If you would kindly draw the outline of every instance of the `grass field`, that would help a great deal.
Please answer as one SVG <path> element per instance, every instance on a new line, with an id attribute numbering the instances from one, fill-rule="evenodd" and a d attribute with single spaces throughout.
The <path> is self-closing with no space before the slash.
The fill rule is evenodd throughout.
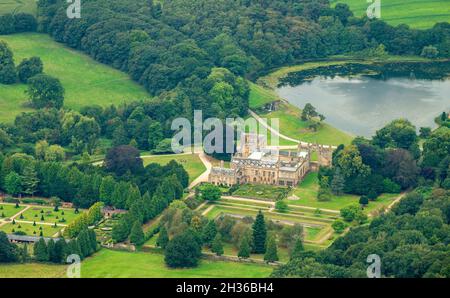
<path id="1" fill-rule="evenodd" d="M 26 207 L 20 206 L 17 209 L 15 206 L 15 204 L 0 204 L 0 219 L 10 218 L 25 208 Z"/>
<path id="2" fill-rule="evenodd" d="M 202 260 L 200 264 L 197 268 L 187 269 L 170 269 L 165 266 L 164 260 L 164 256 L 160 254 L 139 252 L 139 253 L 122 252 L 103 249 L 93 256 L 83 261 L 81 269 L 82 277 L 136 277 L 140 278 L 149 277 L 172 278 L 181 278 L 185 277 L 194 278 L 237 278 L 241 277 L 252 278 L 257 278 L 268 277 L 272 271 L 272 267 L 252 264 L 244 264 L 232 262 L 210 261 Z"/>
<path id="3" fill-rule="evenodd" d="M 300 119 L 301 110 L 292 105 L 284 103 L 280 105 L 279 110 L 265 114 L 259 115 L 264 118 L 279 118 L 280 133 L 289 137 L 306 142 L 330 145 L 349 144 L 353 138 L 352 136 L 326 123 L 322 123 L 321 127 L 315 132 L 308 129 L 308 123 Z M 284 145 L 280 140 L 280 144 Z"/>
<path id="4" fill-rule="evenodd" d="M 36 6 L 37 0 L 0 0 L 0 15 L 6 14 L 9 13 L 15 13 L 22 12 L 34 14 L 36 13 Z"/>
<path id="5" fill-rule="evenodd" d="M 0 36 L 0 40 L 6 41 L 14 52 L 14 57 L 17 65 L 24 58 L 28 58 L 32 56 L 37 56 L 41 58 L 44 64 L 44 72 L 60 79 L 65 91 L 65 106 L 77 110 L 83 106 L 97 104 L 103 106 L 113 104 L 117 105 L 124 102 L 148 98 L 149 94 L 140 86 L 132 81 L 126 74 L 105 65 L 99 63 L 87 56 L 64 46 L 52 40 L 50 36 L 43 34 L 28 33 Z M 25 84 L 5 85 L 0 84 L 0 122 L 12 122 L 18 113 L 31 110 L 25 106 L 29 102 L 24 92 L 26 88 Z"/>
<path id="6" fill-rule="evenodd" d="M 189 174 L 189 181 L 191 182 L 203 173 L 206 169 L 206 168 L 200 159 L 197 154 L 184 154 L 180 155 L 156 155 L 149 157 L 150 156 L 143 157 L 144 167 L 151 163 L 157 163 L 161 165 L 165 165 L 171 161 L 174 160 L 181 164 Z"/>
<path id="7" fill-rule="evenodd" d="M 393 25 L 406 24 L 412 27 L 420 29 L 431 28 L 436 22 L 450 22 L 450 4 L 448 0 L 381 0 L 381 19 Z M 367 9 L 370 4 L 362 0 L 331 0 L 332 7 L 337 3 L 347 3 L 357 17 L 365 15 Z"/>
<path id="8" fill-rule="evenodd" d="M 66 271 L 67 270 L 65 265 L 53 265 L 47 264 L 29 263 L 24 264 L 2 264 L 0 267 L 0 278 L 58 278 L 65 277 Z"/>
<path id="9" fill-rule="evenodd" d="M 320 208 L 338 210 L 351 205 L 359 204 L 359 196 L 346 194 L 341 196 L 332 196 L 331 200 L 323 202 L 317 200 L 317 196 L 319 188 L 318 183 L 317 173 L 309 173 L 306 177 L 304 181 L 294 190 L 294 194 L 300 198 L 298 201 L 285 201 L 291 205 L 298 205 L 316 208 Z M 400 196 L 397 194 L 382 194 L 376 201 L 370 202 L 368 206 L 364 209 L 366 213 L 368 213 L 381 208 L 386 207 L 394 200 L 394 198 Z"/>
<path id="10" fill-rule="evenodd" d="M 277 95 L 271 90 L 263 87 L 259 85 L 253 83 L 249 81 L 250 89 L 249 105 L 250 109 L 256 109 L 264 107 L 265 105 L 274 101 L 278 99 Z"/>

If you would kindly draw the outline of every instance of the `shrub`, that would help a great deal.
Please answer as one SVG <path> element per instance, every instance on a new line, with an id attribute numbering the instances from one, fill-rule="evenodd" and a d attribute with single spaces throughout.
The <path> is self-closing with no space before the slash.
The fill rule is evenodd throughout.
<path id="1" fill-rule="evenodd" d="M 383 191 L 387 193 L 400 193 L 401 189 L 400 185 L 399 185 L 391 180 L 392 179 L 386 178 L 383 181 Z"/>

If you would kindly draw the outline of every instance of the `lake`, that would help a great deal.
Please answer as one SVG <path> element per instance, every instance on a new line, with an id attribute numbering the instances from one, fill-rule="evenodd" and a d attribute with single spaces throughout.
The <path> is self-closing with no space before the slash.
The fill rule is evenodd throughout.
<path id="1" fill-rule="evenodd" d="M 348 69 L 340 67 L 333 68 L 327 67 L 322 70 L 326 75 L 320 75 L 320 69 L 308 74 L 296 73 L 289 75 L 277 89 L 277 93 L 291 103 L 301 108 L 308 102 L 315 106 L 318 112 L 324 114 L 327 122 L 336 127 L 351 134 L 372 137 L 376 131 L 391 121 L 398 118 L 408 118 L 417 128 L 426 126 L 435 128 L 434 118 L 444 111 L 450 111 L 450 80 L 446 74 L 448 69 L 448 63 L 436 70 L 441 73 L 437 75 L 433 71 L 428 74 L 421 69 L 413 69 L 409 68 L 394 72 L 390 69 L 370 69 L 366 66 Z"/>

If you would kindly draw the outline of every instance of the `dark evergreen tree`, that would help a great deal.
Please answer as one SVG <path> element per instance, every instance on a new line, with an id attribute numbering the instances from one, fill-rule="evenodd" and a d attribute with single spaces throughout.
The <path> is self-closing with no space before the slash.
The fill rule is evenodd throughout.
<path id="1" fill-rule="evenodd" d="M 157 240 L 156 245 L 164 249 L 166 248 L 168 241 L 169 243 L 169 238 L 166 227 L 164 226 L 162 226 L 159 232 L 159 234 Z"/>
<path id="2" fill-rule="evenodd" d="M 211 247 L 211 251 L 213 252 L 218 256 L 219 256 L 223 255 L 224 251 L 223 245 L 222 242 L 222 238 L 220 234 L 221 233 L 217 233 L 212 243 Z"/>
<path id="3" fill-rule="evenodd" d="M 268 262 L 274 262 L 279 260 L 278 256 L 277 249 L 276 239 L 274 235 L 269 235 L 267 241 L 267 246 L 266 251 L 264 256 L 264 260 Z"/>
<path id="4" fill-rule="evenodd" d="M 9 241 L 5 232 L 1 231 L 0 232 L 0 263 L 14 262 L 18 261 L 19 257 L 18 255 L 17 246 L 9 242 Z"/>
<path id="5" fill-rule="evenodd" d="M 179 235 L 173 237 L 168 243 L 165 250 L 165 261 L 168 266 L 174 268 L 192 267 L 196 267 L 200 258 L 201 254 L 201 247 L 197 240 L 192 231 L 188 230 L 187 231 Z"/>
<path id="6" fill-rule="evenodd" d="M 207 224 L 208 225 L 204 226 L 202 234 L 203 243 L 208 246 L 211 246 L 212 242 L 214 239 L 217 233 L 217 229 L 216 224 L 214 220 L 210 220 Z"/>
<path id="7" fill-rule="evenodd" d="M 44 239 L 41 237 L 38 242 L 37 241 L 34 245 L 34 250 L 33 248 L 35 259 L 39 262 L 47 262 L 49 259 L 49 254 L 47 249 L 47 245 Z"/>
<path id="8" fill-rule="evenodd" d="M 145 241 L 145 237 L 144 233 L 142 229 L 142 223 L 139 221 L 135 221 L 135 222 L 131 230 L 130 237 L 130 242 L 138 246 L 142 245 Z"/>
<path id="9" fill-rule="evenodd" d="M 250 241 L 249 237 L 245 235 L 242 239 L 239 247 L 238 256 L 239 258 L 243 258 L 245 259 L 250 257 L 251 250 Z"/>
<path id="10" fill-rule="evenodd" d="M 261 254 L 261 253 L 265 253 L 266 249 L 266 241 L 267 233 L 266 226 L 264 218 L 264 216 L 261 211 L 259 211 L 253 224 L 253 252 Z"/>

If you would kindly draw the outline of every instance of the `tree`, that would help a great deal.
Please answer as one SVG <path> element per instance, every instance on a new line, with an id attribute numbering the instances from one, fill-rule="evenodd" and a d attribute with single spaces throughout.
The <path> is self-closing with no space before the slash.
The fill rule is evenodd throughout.
<path id="1" fill-rule="evenodd" d="M 169 267 L 173 268 L 196 267 L 200 258 L 201 254 L 201 247 L 197 240 L 192 231 L 188 230 L 183 233 L 179 235 L 173 237 L 168 243 L 165 250 L 165 262 Z"/>
<path id="2" fill-rule="evenodd" d="M 264 253 L 266 250 L 266 239 L 267 235 L 266 226 L 264 218 L 264 216 L 260 210 L 257 215 L 256 218 L 255 222 L 253 224 L 253 251 L 256 253 Z"/>
<path id="3" fill-rule="evenodd" d="M 288 206 L 284 201 L 280 200 L 275 203 L 275 209 L 279 212 L 286 212 L 288 210 Z"/>
<path id="4" fill-rule="evenodd" d="M 38 176 L 37 178 L 37 173 L 32 163 L 29 163 L 24 169 L 22 177 L 22 181 L 23 193 L 33 196 L 37 189 L 37 188 L 39 181 Z"/>
<path id="5" fill-rule="evenodd" d="M 279 260 L 277 252 L 277 248 L 276 239 L 274 235 L 272 234 L 273 235 L 269 235 L 267 241 L 267 248 L 264 256 L 264 260 L 269 263 L 272 262 L 278 261 Z"/>
<path id="6" fill-rule="evenodd" d="M 304 251 L 304 248 L 302 240 L 300 237 L 295 237 L 295 240 L 293 248 L 292 248 L 290 253 L 290 257 L 291 261 L 293 259 L 300 258 L 302 255 Z"/>
<path id="7" fill-rule="evenodd" d="M 212 243 L 211 251 L 215 253 L 216 253 L 217 256 L 219 256 L 223 255 L 224 251 L 222 242 L 222 238 L 220 234 L 221 233 L 217 233 Z"/>
<path id="8" fill-rule="evenodd" d="M 205 184 L 200 187 L 200 193 L 203 199 L 210 201 L 216 201 L 220 199 L 221 197 L 221 193 L 220 188 L 212 184 L 208 184 L 210 183 L 206 184 Z"/>
<path id="9" fill-rule="evenodd" d="M 113 227 L 112 232 L 112 237 L 113 241 L 117 243 L 126 240 L 130 232 L 129 224 L 126 221 L 126 217 L 122 217 Z"/>
<path id="10" fill-rule="evenodd" d="M 417 146 L 418 139 L 415 126 L 411 124 L 412 123 L 405 119 L 398 119 L 393 121 L 381 129 L 377 131 L 375 136 L 373 138 L 373 144 L 378 146 L 382 148 L 399 148 L 407 150 L 410 150 L 413 146 Z"/>
<path id="11" fill-rule="evenodd" d="M 162 226 L 159 232 L 158 238 L 156 244 L 158 246 L 162 248 L 163 249 L 165 249 L 169 241 L 169 237 L 166 229 L 165 226 Z"/>
<path id="12" fill-rule="evenodd" d="M 9 242 L 9 241 L 5 232 L 1 231 L 0 232 L 0 263 L 16 262 L 18 259 L 18 255 L 17 246 Z"/>
<path id="13" fill-rule="evenodd" d="M 115 179 L 111 176 L 107 176 L 102 178 L 102 183 L 101 183 L 99 191 L 100 195 L 100 200 L 106 204 L 107 205 L 111 205 L 112 203 L 112 199 L 116 184 Z"/>
<path id="14" fill-rule="evenodd" d="M 105 167 L 108 171 L 116 173 L 119 176 L 126 174 L 129 170 L 131 174 L 137 174 L 143 170 L 143 162 L 140 156 L 140 152 L 136 148 L 126 145 L 115 147 L 108 151 L 105 160 Z"/>
<path id="15" fill-rule="evenodd" d="M 331 183 L 330 188 L 333 193 L 334 194 L 339 196 L 343 194 L 343 192 L 345 184 L 345 180 L 342 174 L 341 173 L 340 168 L 336 168 L 336 170 L 333 176 L 332 182 Z"/>
<path id="16" fill-rule="evenodd" d="M 4 149 L 12 144 L 12 140 L 10 136 L 7 132 L 0 128 L 0 150 Z"/>
<path id="17" fill-rule="evenodd" d="M 430 127 L 420 127 L 419 131 L 420 135 L 421 138 L 425 139 L 429 138 L 432 132 L 432 131 Z"/>
<path id="18" fill-rule="evenodd" d="M 359 202 L 360 205 L 365 206 L 369 203 L 369 198 L 366 196 L 364 195 L 360 197 Z"/>
<path id="19" fill-rule="evenodd" d="M 49 108 L 53 107 L 59 109 L 63 106 L 64 98 L 64 89 L 59 80 L 48 75 L 44 74 L 39 74 L 29 79 L 28 80 L 28 86 L 27 93 L 31 102 L 35 108 Z"/>
<path id="20" fill-rule="evenodd" d="M 33 248 L 35 259 L 39 262 L 47 262 L 49 259 L 49 254 L 47 249 L 47 245 L 44 239 L 41 237 L 34 245 L 34 250 Z"/>
<path id="21" fill-rule="evenodd" d="M 353 206 L 353 205 L 341 209 L 340 212 L 341 215 L 344 220 L 348 222 L 352 222 L 356 217 L 359 212 L 361 212 L 361 209 L 357 206 Z"/>
<path id="22" fill-rule="evenodd" d="M 301 120 L 304 121 L 310 120 L 310 119 L 318 116 L 318 114 L 315 108 L 309 103 L 307 103 L 304 107 L 301 114 Z"/>
<path id="23" fill-rule="evenodd" d="M 208 246 L 210 246 L 215 238 L 215 237 L 217 234 L 217 229 L 216 224 L 214 220 L 210 220 L 204 227 L 202 233 L 202 239 L 204 244 Z"/>
<path id="24" fill-rule="evenodd" d="M 3 84 L 12 84 L 16 82 L 16 76 L 17 76 L 15 67 L 14 65 L 13 54 L 9 47 L 7 43 L 3 41 L 0 41 L 0 83 Z"/>
<path id="25" fill-rule="evenodd" d="M 420 194 L 416 192 L 412 192 L 408 194 L 400 201 L 400 202 L 393 207 L 392 211 L 396 214 L 398 215 L 407 214 L 415 215 L 419 210 L 424 200 L 423 196 Z"/>
<path id="26" fill-rule="evenodd" d="M 241 258 L 245 259 L 250 257 L 251 248 L 250 245 L 250 240 L 248 236 L 246 235 L 245 234 L 241 241 L 239 248 L 238 255 L 239 258 Z"/>
<path id="27" fill-rule="evenodd" d="M 421 56 L 426 58 L 433 59 L 437 57 L 438 57 L 439 53 L 438 49 L 435 47 L 431 45 L 423 47 L 421 54 Z"/>
<path id="28" fill-rule="evenodd" d="M 40 58 L 38 57 L 30 57 L 32 58 L 22 60 L 22 61 L 17 67 L 17 72 L 19 79 L 22 83 L 27 83 L 28 79 L 34 76 L 43 72 L 43 64 Z"/>
<path id="29" fill-rule="evenodd" d="M 333 222 L 332 227 L 336 233 L 340 234 L 345 230 L 346 226 L 346 225 L 343 221 L 338 219 Z"/>
<path id="30" fill-rule="evenodd" d="M 7 193 L 13 195 L 17 195 L 21 193 L 22 193 L 22 177 L 18 174 L 16 172 L 12 171 L 5 177 L 4 182 L 4 186 Z"/>
<path id="31" fill-rule="evenodd" d="M 140 221 L 136 220 L 131 230 L 130 237 L 130 242 L 138 246 L 142 245 L 145 241 L 145 237 L 144 233 L 142 229 L 142 224 Z"/>

